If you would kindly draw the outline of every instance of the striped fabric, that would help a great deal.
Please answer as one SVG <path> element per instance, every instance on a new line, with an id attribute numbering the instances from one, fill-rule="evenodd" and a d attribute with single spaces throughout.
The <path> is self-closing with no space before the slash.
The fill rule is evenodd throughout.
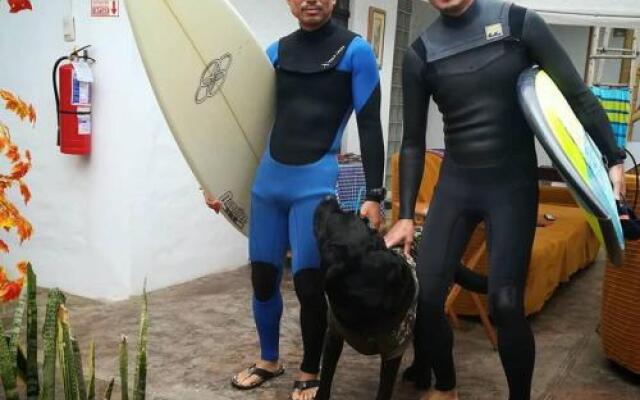
<path id="1" fill-rule="evenodd" d="M 338 180 L 336 184 L 336 190 L 337 198 L 341 208 L 345 211 L 359 211 L 361 205 L 364 201 L 366 193 L 366 184 L 363 166 L 358 157 L 349 159 L 341 158 L 339 164 L 339 171 Z M 384 214 L 383 204 L 381 204 L 381 210 Z"/>
<path id="2" fill-rule="evenodd" d="M 342 209 L 346 211 L 353 211 L 358 210 L 361 203 L 364 197 L 366 189 L 366 185 L 362 163 L 358 162 L 354 162 L 350 163 L 339 164 L 339 172 L 336 190 L 338 200 Z"/>
<path id="3" fill-rule="evenodd" d="M 628 87 L 624 87 L 616 88 L 604 86 L 594 86 L 590 89 L 599 99 L 605 110 L 610 121 L 612 129 L 615 135 L 617 144 L 621 148 L 626 148 L 627 133 L 630 116 L 630 91 Z"/>

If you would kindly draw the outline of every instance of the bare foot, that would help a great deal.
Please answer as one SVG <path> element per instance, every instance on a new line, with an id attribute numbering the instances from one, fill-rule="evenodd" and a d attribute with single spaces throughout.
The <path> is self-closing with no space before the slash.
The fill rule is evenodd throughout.
<path id="1" fill-rule="evenodd" d="M 419 400 L 459 400 L 456 389 L 449 391 L 440 391 L 432 389 L 425 393 L 423 397 Z"/>
<path id="2" fill-rule="evenodd" d="M 314 400 L 318 390 L 318 387 L 314 387 L 304 390 L 294 389 L 291 395 L 291 400 Z M 317 380 L 319 375 L 315 374 L 312 374 L 301 372 L 298 380 L 303 382 Z"/>
<path id="3" fill-rule="evenodd" d="M 248 368 L 243 370 L 234 377 L 234 381 L 240 386 L 243 387 L 250 388 L 258 384 L 265 379 L 253 373 L 252 372 L 252 368 Z M 275 374 L 282 370 L 282 368 L 276 360 L 275 362 L 260 360 L 256 362 L 255 367 L 261 369 L 271 372 Z"/>

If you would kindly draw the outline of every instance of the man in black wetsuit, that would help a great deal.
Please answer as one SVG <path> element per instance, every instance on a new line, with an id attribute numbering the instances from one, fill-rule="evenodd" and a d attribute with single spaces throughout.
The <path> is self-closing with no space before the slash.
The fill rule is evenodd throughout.
<path id="1" fill-rule="evenodd" d="M 412 239 L 414 207 L 423 169 L 428 99 L 432 97 L 443 114 L 446 152 L 436 190 L 426 220 L 418 257 L 418 275 L 421 287 L 418 323 L 420 354 L 416 354 L 413 369 L 426 369 L 432 363 L 436 379 L 435 388 L 424 397 L 430 400 L 457 399 L 455 374 L 452 353 L 453 335 L 444 314 L 444 303 L 454 272 L 452 268 L 460 258 L 475 227 L 481 220 L 486 223 L 490 257 L 489 296 L 490 312 L 498 331 L 499 353 L 508 383 L 510 400 L 529 400 L 535 355 L 534 338 L 524 314 L 523 297 L 536 223 L 538 197 L 537 164 L 533 135 L 519 106 L 516 88 L 518 76 L 525 69 L 537 63 L 551 76 L 565 96 L 584 127 L 606 158 L 616 197 L 620 196 L 623 179 L 623 153 L 616 147 L 608 120 L 599 103 L 584 84 L 567 55 L 540 16 L 531 10 L 497 0 L 430 0 L 441 15 L 409 48 L 405 56 L 403 69 L 405 127 L 400 160 L 400 220 L 386 236 L 387 246 L 403 243 L 408 247 Z"/>

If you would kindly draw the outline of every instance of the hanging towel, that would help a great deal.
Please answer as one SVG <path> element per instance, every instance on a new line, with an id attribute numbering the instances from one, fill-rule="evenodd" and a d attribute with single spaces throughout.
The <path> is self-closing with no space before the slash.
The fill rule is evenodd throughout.
<path id="1" fill-rule="evenodd" d="M 622 150 L 626 147 L 627 134 L 630 117 L 630 101 L 631 99 L 629 87 L 592 86 L 590 90 L 598 97 L 606 112 L 608 117 L 618 145 Z"/>

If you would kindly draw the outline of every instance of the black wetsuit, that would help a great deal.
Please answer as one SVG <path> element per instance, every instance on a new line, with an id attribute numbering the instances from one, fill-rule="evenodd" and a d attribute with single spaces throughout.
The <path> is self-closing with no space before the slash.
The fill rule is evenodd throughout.
<path id="1" fill-rule="evenodd" d="M 417 194 L 423 171 L 428 98 L 433 97 L 443 115 L 446 151 L 437 186 L 425 223 L 418 259 L 418 275 L 421 287 L 418 323 L 420 354 L 416 354 L 416 366 L 427 368 L 432 362 L 438 390 L 452 390 L 456 384 L 452 353 L 452 333 L 444 314 L 444 302 L 457 264 L 476 225 L 483 220 L 486 224 L 489 253 L 489 296 L 490 312 L 498 333 L 499 352 L 509 385 L 510 400 L 529 400 L 535 353 L 534 339 L 524 313 L 523 296 L 536 224 L 538 197 L 537 166 L 533 135 L 519 106 L 516 85 L 520 72 L 536 63 L 554 79 L 582 123 L 611 165 L 621 162 L 608 121 L 598 101 L 584 84 L 567 55 L 542 19 L 533 11 L 495 0 L 475 0 L 468 10 L 459 17 L 440 16 L 412 45 L 405 56 L 403 76 L 405 128 L 400 161 L 401 218 L 412 218 Z"/>

